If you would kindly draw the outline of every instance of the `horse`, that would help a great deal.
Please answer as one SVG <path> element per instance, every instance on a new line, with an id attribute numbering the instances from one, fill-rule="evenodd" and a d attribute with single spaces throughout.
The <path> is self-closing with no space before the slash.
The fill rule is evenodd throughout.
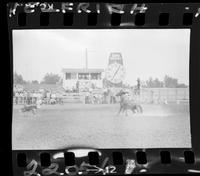
<path id="1" fill-rule="evenodd" d="M 120 96 L 120 108 L 118 114 L 122 113 L 120 112 L 125 112 L 126 116 L 128 115 L 127 111 L 130 110 L 134 113 L 143 113 L 143 109 L 142 109 L 141 105 L 140 105 L 136 103 L 132 100 L 130 100 L 127 94 L 128 92 L 121 91 L 117 94 L 116 95 L 116 96 Z"/>

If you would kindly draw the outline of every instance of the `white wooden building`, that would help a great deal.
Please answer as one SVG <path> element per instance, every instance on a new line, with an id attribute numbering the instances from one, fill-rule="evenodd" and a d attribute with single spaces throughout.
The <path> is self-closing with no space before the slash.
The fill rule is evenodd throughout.
<path id="1" fill-rule="evenodd" d="M 88 68 L 82 69 L 73 69 L 66 68 L 62 69 L 63 88 L 66 90 L 73 90 L 77 89 L 81 91 L 82 90 L 87 89 L 98 88 L 102 88 L 103 86 L 103 75 L 104 69 L 92 69 Z"/>

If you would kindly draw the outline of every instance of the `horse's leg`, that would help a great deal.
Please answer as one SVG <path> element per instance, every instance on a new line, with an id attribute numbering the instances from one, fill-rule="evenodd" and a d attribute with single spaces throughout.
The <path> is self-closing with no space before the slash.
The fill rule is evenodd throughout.
<path id="1" fill-rule="evenodd" d="M 119 115 L 122 110 L 122 105 L 120 105 L 120 108 L 117 115 Z"/>
<path id="2" fill-rule="evenodd" d="M 128 109 L 127 107 L 125 108 L 123 108 L 123 114 L 125 111 L 125 115 L 128 116 L 128 111 L 127 113 Z"/>
<path id="3" fill-rule="evenodd" d="M 138 105 L 136 105 L 135 108 L 137 113 L 140 113 L 140 109 Z"/>
<path id="4" fill-rule="evenodd" d="M 34 115 L 36 114 L 36 110 L 34 109 L 32 109 L 33 116 Z"/>
<path id="5" fill-rule="evenodd" d="M 134 115 L 135 113 L 135 108 L 133 106 L 132 109 L 131 109 L 133 113 Z"/>
<path id="6" fill-rule="evenodd" d="M 122 110 L 121 110 L 124 115 L 124 113 L 127 114 L 127 108 L 122 106 Z"/>
<path id="7" fill-rule="evenodd" d="M 128 116 L 128 109 L 126 107 L 125 112 L 126 116 Z"/>
<path id="8" fill-rule="evenodd" d="M 139 104 L 140 113 L 143 113 L 142 105 L 141 107 Z"/>
<path id="9" fill-rule="evenodd" d="M 143 113 L 143 110 L 141 106 L 139 104 L 138 106 L 137 104 L 136 109 L 138 113 Z"/>

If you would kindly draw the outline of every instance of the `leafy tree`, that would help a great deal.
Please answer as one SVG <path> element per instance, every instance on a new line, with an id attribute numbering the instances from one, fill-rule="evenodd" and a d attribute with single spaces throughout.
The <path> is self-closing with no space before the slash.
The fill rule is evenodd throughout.
<path id="1" fill-rule="evenodd" d="M 33 80 L 32 83 L 34 84 L 38 84 L 40 83 L 36 80 Z"/>
<path id="2" fill-rule="evenodd" d="M 157 87 L 163 87 L 164 83 L 157 78 L 154 80 L 154 86 Z"/>
<path id="3" fill-rule="evenodd" d="M 41 83 L 48 84 L 57 84 L 55 83 L 59 82 L 60 78 L 60 76 L 56 74 L 51 73 L 47 73 L 44 77 Z"/>
<path id="4" fill-rule="evenodd" d="M 25 82 L 22 76 L 23 75 L 17 74 L 15 71 L 13 77 L 14 84 L 24 84 Z"/>
<path id="5" fill-rule="evenodd" d="M 187 88 L 188 86 L 183 83 L 181 83 L 177 85 L 177 88 Z"/>
<path id="6" fill-rule="evenodd" d="M 146 82 L 146 86 L 145 84 L 144 87 L 155 88 L 165 87 L 170 88 L 184 88 L 188 87 L 188 86 L 182 83 L 179 84 L 178 81 L 178 79 L 170 77 L 171 76 L 165 75 L 164 79 L 162 80 L 164 81 L 161 81 L 157 78 L 153 79 L 151 76 Z"/>
<path id="7" fill-rule="evenodd" d="M 149 79 L 149 80 L 146 81 L 146 83 L 147 87 L 153 87 L 153 80 L 151 76 Z"/>
<path id="8" fill-rule="evenodd" d="M 58 84 L 61 85 L 63 84 L 63 80 L 64 79 L 60 78 Z"/>
<path id="9" fill-rule="evenodd" d="M 146 86 L 150 88 L 163 87 L 163 82 L 161 81 L 157 78 L 153 79 L 154 78 L 150 77 L 149 80 L 146 81 Z"/>
<path id="10" fill-rule="evenodd" d="M 165 87 L 172 88 L 174 88 L 178 86 L 178 79 L 173 78 L 167 75 L 165 75 L 164 79 L 164 83 Z"/>

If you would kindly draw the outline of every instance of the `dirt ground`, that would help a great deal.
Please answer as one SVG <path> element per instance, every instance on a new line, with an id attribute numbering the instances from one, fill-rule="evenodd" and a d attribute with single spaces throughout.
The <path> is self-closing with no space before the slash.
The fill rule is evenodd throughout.
<path id="1" fill-rule="evenodd" d="M 63 105 L 44 105 L 38 110 L 36 115 L 29 113 L 20 113 L 19 110 L 22 106 L 18 105 L 14 105 L 13 110 L 12 137 L 12 146 L 13 150 L 27 149 L 62 149 L 74 146 L 80 146 L 96 148 L 166 148 L 191 147 L 190 123 L 189 110 L 188 104 L 155 105 L 151 104 L 146 104 L 142 105 L 144 111 L 143 114 L 133 114 L 132 112 L 128 112 L 128 117 L 123 114 L 117 115 L 119 108 L 119 104 L 103 104 L 99 105 L 91 104 L 65 104 Z"/>

